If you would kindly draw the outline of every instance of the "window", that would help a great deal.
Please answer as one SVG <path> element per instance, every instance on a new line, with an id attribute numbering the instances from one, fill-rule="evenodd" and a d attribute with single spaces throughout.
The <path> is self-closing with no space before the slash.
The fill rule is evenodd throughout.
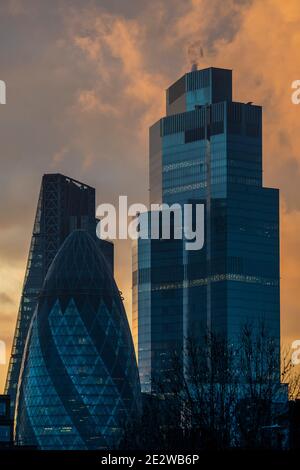
<path id="1" fill-rule="evenodd" d="M 0 404 L 0 416 L 6 416 L 6 403 L 3 401 L 1 401 Z"/>
<path id="2" fill-rule="evenodd" d="M 10 440 L 10 427 L 6 425 L 0 425 L 0 442 L 9 442 Z"/>

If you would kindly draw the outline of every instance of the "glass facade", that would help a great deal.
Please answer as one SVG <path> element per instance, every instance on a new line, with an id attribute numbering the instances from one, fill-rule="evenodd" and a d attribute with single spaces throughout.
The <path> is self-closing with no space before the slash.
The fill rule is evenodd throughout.
<path id="1" fill-rule="evenodd" d="M 138 415 L 140 404 L 140 384 L 132 339 L 126 315 L 121 298 L 110 269 L 98 246 L 86 231 L 78 230 L 69 235 L 51 264 L 44 283 L 30 329 L 24 354 L 17 396 L 16 413 L 16 438 L 19 443 L 25 445 L 36 445 L 41 449 L 110 449 L 117 448 L 127 422 Z"/>
<path id="2" fill-rule="evenodd" d="M 32 318 L 43 282 L 48 269 L 62 243 L 73 230 L 82 228 L 86 230 L 96 239 L 98 244 L 105 255 L 113 270 L 113 244 L 97 239 L 95 233 L 95 189 L 85 184 L 60 174 L 47 174 L 43 176 L 38 202 L 25 276 L 17 321 L 5 389 L 5 393 L 11 396 L 12 417 L 14 415 L 15 399 L 23 352 L 30 322 Z"/>
<path id="3" fill-rule="evenodd" d="M 232 101 L 232 74 L 230 70 L 211 68 L 187 73 L 167 90 L 167 115 L 150 128 L 150 203 L 203 203 L 205 207 L 205 243 L 201 251 L 185 251 L 185 244 L 177 240 L 139 240 L 135 249 L 133 268 L 133 329 L 143 391 L 152 392 L 155 381 L 163 379 L 170 366 L 169 356 L 176 350 L 184 351 L 184 338 L 193 337 L 199 342 L 207 330 L 222 334 L 231 342 L 235 341 L 246 323 L 256 326 L 264 321 L 269 333 L 278 341 L 278 372 L 279 367 L 280 314 L 279 287 L 279 193 L 277 189 L 263 187 L 262 176 L 262 110 L 260 106 Z"/>

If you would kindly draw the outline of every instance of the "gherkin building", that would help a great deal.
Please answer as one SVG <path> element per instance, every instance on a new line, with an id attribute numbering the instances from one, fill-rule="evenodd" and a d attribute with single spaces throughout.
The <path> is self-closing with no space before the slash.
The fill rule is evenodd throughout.
<path id="1" fill-rule="evenodd" d="M 70 234 L 61 247 L 49 268 L 30 327 L 22 362 L 16 405 L 16 438 L 19 443 L 25 445 L 34 445 L 41 449 L 88 450 L 118 448 L 127 425 L 136 418 L 140 410 L 140 386 L 134 348 L 126 315 L 119 292 L 110 269 L 102 253 L 90 235 L 85 230 L 76 230 Z"/>

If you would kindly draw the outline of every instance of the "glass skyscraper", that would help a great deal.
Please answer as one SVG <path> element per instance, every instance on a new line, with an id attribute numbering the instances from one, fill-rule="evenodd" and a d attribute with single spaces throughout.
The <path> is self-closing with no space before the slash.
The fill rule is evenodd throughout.
<path id="1" fill-rule="evenodd" d="M 155 382 L 162 380 L 171 366 L 170 357 L 176 350 L 183 360 L 184 338 L 194 337 L 198 342 L 209 331 L 222 334 L 230 342 L 236 341 L 244 324 L 257 325 L 263 321 L 268 332 L 278 342 L 278 372 L 279 367 L 280 315 L 279 282 L 279 193 L 277 189 L 263 187 L 262 174 L 262 107 L 251 104 L 232 101 L 232 71 L 227 69 L 209 68 L 187 73 L 167 89 L 166 115 L 150 128 L 150 203 L 202 203 L 205 207 L 205 245 L 200 251 L 186 251 L 184 241 L 178 240 L 139 240 L 134 248 L 133 259 L 133 332 L 143 392 L 155 391 Z"/>
<path id="2" fill-rule="evenodd" d="M 95 199 L 95 189 L 85 184 L 61 174 L 45 174 L 43 177 L 38 202 L 33 231 L 18 315 L 5 389 L 5 393 L 10 395 L 11 401 L 12 415 L 14 414 L 15 400 L 23 352 L 30 322 L 37 304 L 37 300 L 47 271 L 59 248 L 68 235 L 75 229 L 85 229 L 96 239 L 98 244 L 105 255 L 113 271 L 113 244 L 96 238 Z"/>
<path id="3" fill-rule="evenodd" d="M 137 418 L 140 410 L 140 386 L 137 366 L 131 334 L 122 300 L 110 268 L 94 239 L 84 230 L 75 230 L 66 239 L 51 264 L 45 279 L 29 331 L 24 352 L 16 401 L 16 438 L 18 443 L 25 445 L 34 445 L 41 449 L 77 450 L 110 449 L 117 448 L 124 434 L 126 424 Z"/>

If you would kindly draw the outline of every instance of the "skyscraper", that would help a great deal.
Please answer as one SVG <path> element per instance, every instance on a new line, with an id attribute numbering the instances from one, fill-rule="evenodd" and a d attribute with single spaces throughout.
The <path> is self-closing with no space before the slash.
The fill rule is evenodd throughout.
<path id="1" fill-rule="evenodd" d="M 111 271 L 101 251 L 91 236 L 84 230 L 75 230 L 68 237 L 60 248 L 47 273 L 30 328 L 23 357 L 16 403 L 16 438 L 18 443 L 37 446 L 41 449 L 75 450 L 110 449 L 118 447 L 127 422 L 136 418 L 140 407 L 140 388 L 138 372 L 131 334 L 123 304 Z"/>
<path id="2" fill-rule="evenodd" d="M 75 229 L 85 229 L 96 239 L 95 198 L 95 189 L 85 184 L 60 174 L 47 174 L 43 176 L 37 207 L 25 276 L 17 321 L 5 389 L 5 393 L 10 395 L 12 412 L 14 415 L 15 398 L 23 352 L 30 322 L 37 304 L 37 300 L 47 271 L 59 248 L 68 235 Z M 98 244 L 105 255 L 113 270 L 113 244 L 97 239 Z"/>
<path id="3" fill-rule="evenodd" d="M 135 248 L 133 262 L 133 331 L 139 366 L 142 390 L 149 393 L 155 389 L 155 381 L 163 379 L 166 371 L 170 369 L 170 355 L 177 351 L 183 361 L 184 339 L 193 336 L 198 342 L 207 331 L 221 334 L 230 342 L 236 341 L 243 326 L 248 323 L 255 325 L 263 321 L 279 346 L 280 334 L 279 266 L 279 193 L 277 189 L 263 187 L 262 176 L 262 108 L 251 103 L 232 102 L 232 72 L 226 69 L 208 68 L 187 73 L 167 89 L 166 106 L 167 114 L 150 128 L 150 203 L 203 203 L 205 207 L 205 241 L 203 249 L 198 251 L 186 251 L 184 243 L 180 240 L 139 240 Z M 278 346 L 278 372 L 279 368 L 279 350 Z"/>

